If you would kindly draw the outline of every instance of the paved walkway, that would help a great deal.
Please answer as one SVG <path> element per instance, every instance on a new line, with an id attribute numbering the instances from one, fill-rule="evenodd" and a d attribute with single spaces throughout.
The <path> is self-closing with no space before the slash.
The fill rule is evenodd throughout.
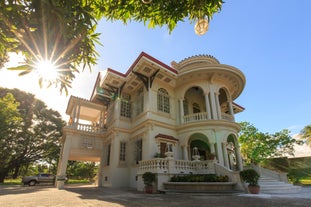
<path id="1" fill-rule="evenodd" d="M 311 187 L 304 187 L 301 192 L 296 194 L 279 195 L 267 194 L 252 195 L 246 194 L 225 195 L 217 194 L 170 194 L 145 194 L 132 189 L 122 189 L 100 188 L 92 186 L 81 186 L 73 185 L 67 186 L 62 190 L 49 186 L 36 186 L 32 187 L 24 186 L 0 186 L 0 207 L 99 207 L 103 206 L 112 207 L 138 207 L 142 206 L 155 207 L 160 207 L 165 206 L 170 207 L 185 206 L 189 207 L 193 206 L 226 207 L 311 207 Z"/>

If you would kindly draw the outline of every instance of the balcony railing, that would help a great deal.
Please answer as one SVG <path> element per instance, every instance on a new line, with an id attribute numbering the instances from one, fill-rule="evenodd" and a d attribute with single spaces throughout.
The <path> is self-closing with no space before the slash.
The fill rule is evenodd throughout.
<path id="1" fill-rule="evenodd" d="M 234 117 L 232 115 L 228 114 L 222 113 L 222 119 L 225 120 L 230 121 L 234 121 Z"/>
<path id="2" fill-rule="evenodd" d="M 105 129 L 104 127 L 96 126 L 88 124 L 74 123 L 66 127 L 74 129 L 81 131 L 92 133 L 100 133 L 106 130 Z"/>
<path id="3" fill-rule="evenodd" d="M 208 116 L 207 112 L 200 112 L 202 113 L 197 113 L 185 115 L 183 118 L 183 123 L 190 123 L 200 121 L 211 120 L 207 118 L 209 117 Z M 234 121 L 234 119 L 232 115 L 228 114 L 222 113 L 221 118 L 222 120 L 233 121 Z"/>
<path id="4" fill-rule="evenodd" d="M 207 112 L 200 112 L 202 113 L 197 113 L 185 115 L 183 118 L 184 118 L 184 123 L 189 123 L 197 121 L 208 120 L 208 116 Z"/>
<path id="5" fill-rule="evenodd" d="M 162 158 L 155 158 L 155 159 L 140 161 L 139 166 L 139 172 L 141 173 L 148 172 L 159 173 L 180 174 L 184 173 L 187 174 L 192 173 L 197 174 L 214 173 L 214 160 L 198 161 L 178 160 Z"/>

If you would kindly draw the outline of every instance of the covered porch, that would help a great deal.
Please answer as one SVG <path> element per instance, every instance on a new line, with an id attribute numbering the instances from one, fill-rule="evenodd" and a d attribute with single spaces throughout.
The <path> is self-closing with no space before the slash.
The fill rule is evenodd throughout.
<path id="1" fill-rule="evenodd" d="M 81 161 L 100 162 L 103 148 L 103 137 L 105 133 L 106 129 L 105 125 L 106 121 L 105 116 L 106 107 L 77 97 L 71 96 L 67 108 L 66 113 L 70 116 L 69 120 L 67 124 L 63 129 L 63 136 L 61 140 L 62 145 L 58 167 L 57 176 L 57 180 L 56 184 L 58 188 L 63 188 L 66 175 L 67 164 L 69 160 Z"/>

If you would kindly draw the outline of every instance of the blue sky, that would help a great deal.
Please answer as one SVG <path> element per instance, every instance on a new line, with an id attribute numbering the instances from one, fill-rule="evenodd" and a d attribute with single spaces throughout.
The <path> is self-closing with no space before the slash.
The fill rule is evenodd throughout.
<path id="1" fill-rule="evenodd" d="M 102 33 L 100 37 L 103 47 L 98 47 L 100 57 L 92 73 L 84 72 L 78 76 L 69 94 L 89 99 L 91 94 L 98 71 L 103 70 L 109 67 L 125 73 L 138 55 L 143 51 L 163 62 L 169 64 L 174 60 L 178 62 L 187 57 L 200 54 L 209 54 L 214 56 L 222 63 L 237 67 L 245 74 L 247 82 L 244 91 L 235 102 L 245 107 L 245 111 L 237 115 L 237 121 L 247 121 L 255 125 L 260 131 L 272 133 L 287 128 L 294 133 L 298 132 L 305 126 L 311 124 L 311 105 L 310 86 L 309 82 L 311 75 L 310 67 L 311 63 L 311 11 L 311 1 L 307 0 L 294 1 L 286 0 L 264 0 L 260 1 L 250 0 L 239 0 L 231 1 L 227 0 L 220 13 L 216 14 L 210 23 L 208 32 L 202 36 L 196 36 L 193 28 L 194 24 L 187 21 L 179 23 L 170 35 L 166 27 L 153 29 L 149 29 L 141 23 L 134 22 L 124 25 L 120 22 L 112 22 L 103 20 L 99 23 L 98 32 Z M 44 92 L 49 93 L 53 100 L 37 96 L 47 102 L 48 106 L 58 110 L 64 115 L 69 97 L 60 96 L 53 92 Z M 0 71 L 0 86 L 26 88 L 18 81 L 10 81 L 12 85 L 8 85 L 3 81 L 8 80 L 4 71 Z M 44 93 L 34 89 L 39 93 Z M 51 94 L 56 94 L 54 98 Z"/>
<path id="2" fill-rule="evenodd" d="M 110 67 L 120 71 L 125 72 L 142 50 L 163 62 L 169 64 L 172 60 L 179 61 L 189 56 L 201 54 L 209 54 L 214 56 L 222 63 L 237 67 L 244 72 L 247 81 L 243 94 L 235 101 L 247 109 L 236 117 L 238 121 L 247 121 L 253 123 L 260 131 L 273 133 L 286 128 L 290 129 L 293 133 L 299 132 L 303 127 L 311 123 L 311 109 L 310 82 L 311 72 L 310 68 L 311 62 L 311 31 L 310 26 L 311 14 L 309 10 L 311 6 L 311 1 L 306 0 L 296 1 L 285 0 L 261 1 L 238 0 L 234 1 L 226 1 L 221 12 L 215 15 L 210 23 L 209 31 L 203 36 L 194 35 L 193 25 L 188 22 L 179 23 L 176 29 L 170 34 L 166 28 L 149 29 L 141 23 L 132 23 L 125 26 L 121 23 L 101 22 L 98 31 L 102 33 L 101 39 L 104 46 L 99 49 L 101 56 L 97 69 Z"/>

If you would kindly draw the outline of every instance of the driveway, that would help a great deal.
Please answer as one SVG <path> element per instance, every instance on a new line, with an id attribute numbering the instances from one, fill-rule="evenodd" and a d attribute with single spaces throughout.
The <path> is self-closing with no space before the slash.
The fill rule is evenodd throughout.
<path id="1" fill-rule="evenodd" d="M 215 207 L 272 207 L 310 207 L 311 203 L 311 187 L 304 187 L 298 194 L 281 194 L 277 195 L 267 194 L 252 195 L 246 194 L 236 194 L 232 195 L 192 193 L 192 194 L 173 193 L 167 194 L 145 194 L 132 189 L 122 189 L 100 188 L 89 185 L 68 185 L 62 190 L 49 186 L 36 186 L 32 187 L 24 186 L 0 186 L 0 207 L 87 207 L 101 207 L 99 206 L 118 207 L 124 206 L 129 207 L 160 207 L 164 206 L 169 207 L 185 206 L 190 207 L 204 206 Z"/>

